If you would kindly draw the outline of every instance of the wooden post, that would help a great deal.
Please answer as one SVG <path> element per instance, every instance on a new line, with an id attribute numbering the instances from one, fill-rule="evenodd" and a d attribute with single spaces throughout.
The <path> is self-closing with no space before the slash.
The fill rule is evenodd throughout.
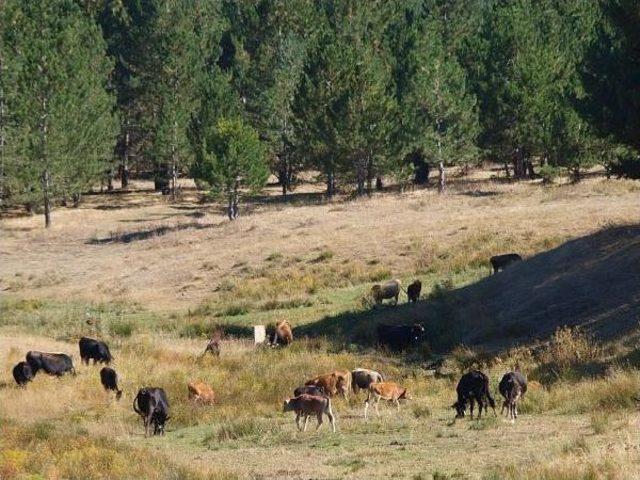
<path id="1" fill-rule="evenodd" d="M 256 345 L 265 343 L 266 339 L 266 330 L 264 325 L 255 325 L 254 328 L 254 344 Z"/>

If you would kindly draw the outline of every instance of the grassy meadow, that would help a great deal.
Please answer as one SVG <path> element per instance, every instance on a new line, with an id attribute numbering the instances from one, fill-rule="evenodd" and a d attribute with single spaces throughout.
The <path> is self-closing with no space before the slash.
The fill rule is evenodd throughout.
<path id="1" fill-rule="evenodd" d="M 229 224 L 220 213 L 220 205 L 204 203 L 188 187 L 179 202 L 172 204 L 140 182 L 130 193 L 90 198 L 77 209 L 57 209 L 52 229 L 43 231 L 39 218 L 19 216 L 0 220 L 0 478 L 104 479 L 117 478 L 161 478 L 174 479 L 297 478 L 520 479 L 572 480 L 640 478 L 640 415 L 634 398 L 640 393 L 639 331 L 606 343 L 579 329 L 561 329 L 546 343 L 499 349 L 460 345 L 444 352 L 436 344 L 401 356 L 375 350 L 369 341 L 376 324 L 366 327 L 369 311 L 378 319 L 411 306 L 372 308 L 367 294 L 373 283 L 393 278 L 423 280 L 423 298 L 436 298 L 489 275 L 488 257 L 515 250 L 526 258 L 611 226 L 638 224 L 638 183 L 591 178 L 579 184 L 542 187 L 532 182 L 512 184 L 495 181 L 487 170 L 451 182 L 449 193 L 442 197 L 429 190 L 379 194 L 370 199 L 319 201 L 314 185 L 305 186 L 287 205 L 272 197 L 250 202 L 241 219 Z M 414 399 L 403 404 L 398 415 L 391 406 L 380 405 L 381 416 L 363 419 L 364 394 L 333 400 L 338 432 L 333 435 L 326 423 L 317 433 L 312 419 L 306 433 L 297 432 L 292 414 L 282 414 L 281 404 L 304 379 L 339 368 L 374 368 L 407 387 Z M 461 373 L 476 366 L 490 373 L 495 397 L 500 376 L 518 363 L 534 382 L 524 399 L 515 425 L 491 414 L 479 421 L 454 420 L 455 385 Z M 73 354 L 78 374 L 57 379 L 40 374 L 25 390 L 15 387 L 10 370 L 30 349 Z M 144 439 L 142 423 L 130 406 L 137 390 L 141 385 L 162 386 L 170 397 L 171 415 L 165 437 Z M 76 341 L 84 334 L 109 342 L 124 393 L 120 403 L 100 388 L 97 366 L 80 366 Z M 292 323 L 297 340 L 287 349 L 254 348 L 249 337 L 252 325 L 270 323 L 283 317 Z M 187 398 L 187 383 L 198 378 L 212 385 L 218 399 L 213 406 L 192 405 Z M 227 331 L 220 359 L 202 355 L 208 335 L 217 324 Z M 320 328 L 328 317 L 340 320 L 342 330 L 356 329 L 351 337 L 336 336 Z M 436 371 L 427 367 L 438 358 L 444 366 Z M 439 330 L 447 331 L 446 319 L 437 319 Z"/>

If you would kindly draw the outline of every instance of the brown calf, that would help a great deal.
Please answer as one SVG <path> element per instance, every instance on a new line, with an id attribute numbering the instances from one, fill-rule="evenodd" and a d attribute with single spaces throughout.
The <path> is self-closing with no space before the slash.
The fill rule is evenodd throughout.
<path id="1" fill-rule="evenodd" d="M 215 402 L 215 396 L 214 392 L 209 385 L 201 381 L 195 381 L 188 384 L 189 398 L 194 401 L 199 403 L 206 404 L 211 404 Z"/>
<path id="2" fill-rule="evenodd" d="M 405 388 L 393 382 L 379 382 L 370 384 L 367 398 L 365 401 L 364 415 L 366 420 L 370 399 L 373 398 L 377 415 L 379 415 L 379 411 L 378 407 L 380 399 L 395 403 L 399 412 L 400 405 L 399 400 L 403 399 L 407 400 L 412 399 Z"/>
<path id="3" fill-rule="evenodd" d="M 312 414 L 316 414 L 318 423 L 316 430 L 320 427 L 323 422 L 322 418 L 323 414 L 326 414 L 331 424 L 333 433 L 335 433 L 335 424 L 334 417 L 332 412 L 330 399 L 327 397 L 305 394 L 293 398 L 284 400 L 283 407 L 283 412 L 294 411 L 296 414 L 296 424 L 299 430 L 306 431 L 308 418 Z M 304 427 L 301 429 L 300 422 L 301 416 L 304 416 Z"/>
<path id="4" fill-rule="evenodd" d="M 331 373 L 318 376 L 306 382 L 305 385 L 311 385 L 320 387 L 330 396 L 334 396 L 339 393 L 346 399 L 347 397 L 351 382 L 351 373 L 346 371 L 340 372 L 339 370 Z"/>

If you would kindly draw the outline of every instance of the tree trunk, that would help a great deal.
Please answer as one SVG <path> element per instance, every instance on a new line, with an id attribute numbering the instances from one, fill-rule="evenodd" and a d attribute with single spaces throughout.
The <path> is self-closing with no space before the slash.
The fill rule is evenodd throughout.
<path id="1" fill-rule="evenodd" d="M 525 178 L 525 163 L 524 152 L 522 147 L 516 147 L 513 154 L 514 168 L 514 177 L 518 180 Z"/>
<path id="2" fill-rule="evenodd" d="M 335 179 L 334 172 L 331 170 L 327 172 L 327 196 L 328 198 L 332 198 L 335 193 Z"/>
<path id="3" fill-rule="evenodd" d="M 378 191 L 382 191 L 384 187 L 382 178 L 381 176 L 377 176 L 376 179 L 376 190 Z"/>
<path id="4" fill-rule="evenodd" d="M 505 173 L 507 180 L 510 180 L 511 176 L 510 172 L 509 165 L 508 161 L 505 161 L 504 165 Z"/>
<path id="5" fill-rule="evenodd" d="M 177 125 L 175 120 L 173 124 L 172 137 L 171 153 L 172 165 L 172 173 L 171 171 L 172 178 L 171 193 L 172 197 L 172 201 L 176 201 L 177 187 L 177 156 L 176 152 L 177 146 Z"/>
<path id="6" fill-rule="evenodd" d="M 239 215 L 238 202 L 239 181 L 236 180 L 228 196 L 228 216 L 231 221 L 237 219 Z"/>
<path id="7" fill-rule="evenodd" d="M 374 174 L 373 167 L 373 157 L 368 155 L 366 164 L 367 184 L 367 195 L 371 196 L 372 192 Z"/>
<path id="8" fill-rule="evenodd" d="M 366 167 L 366 160 L 360 157 L 356 161 L 356 177 L 357 195 L 361 196 L 365 194 Z"/>
<path id="9" fill-rule="evenodd" d="M 125 127 L 125 138 L 124 149 L 122 158 L 121 173 L 121 188 L 124 189 L 128 188 L 129 182 L 129 146 L 130 140 L 129 125 L 128 120 Z"/>
<path id="10" fill-rule="evenodd" d="M 76 208 L 79 206 L 81 198 L 81 194 L 79 193 L 75 193 L 72 195 L 73 207 Z"/>
<path id="11" fill-rule="evenodd" d="M 440 194 L 444 194 L 445 190 L 445 170 L 444 163 L 440 160 L 438 167 L 439 171 L 439 175 L 438 192 Z"/>
<path id="12" fill-rule="evenodd" d="M 51 211 L 50 188 L 50 174 L 47 168 L 45 170 L 42 177 L 43 196 L 43 200 L 45 221 L 45 227 L 49 228 L 51 224 L 51 217 L 50 213 Z"/>

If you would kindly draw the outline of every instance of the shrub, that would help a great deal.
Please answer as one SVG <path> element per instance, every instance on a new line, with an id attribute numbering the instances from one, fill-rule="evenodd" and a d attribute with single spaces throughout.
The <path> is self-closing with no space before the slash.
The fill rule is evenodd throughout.
<path id="1" fill-rule="evenodd" d="M 131 322 L 121 320 L 117 321 L 111 323 L 109 329 L 112 335 L 123 337 L 130 337 L 134 331 L 134 327 Z"/>

